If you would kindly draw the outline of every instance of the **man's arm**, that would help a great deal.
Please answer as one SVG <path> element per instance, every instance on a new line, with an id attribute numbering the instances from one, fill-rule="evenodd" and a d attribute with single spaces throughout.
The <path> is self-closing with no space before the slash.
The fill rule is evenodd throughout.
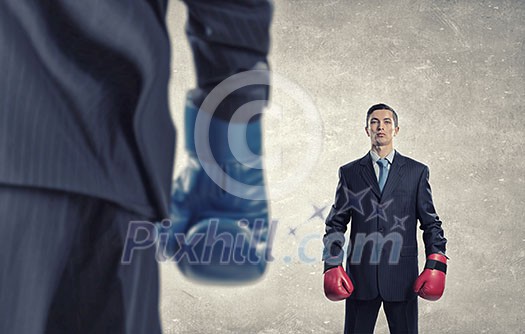
<path id="1" fill-rule="evenodd" d="M 426 165 L 419 181 L 417 199 L 417 218 L 420 223 L 420 229 L 423 230 L 423 238 L 425 245 L 426 256 L 433 254 L 445 254 L 446 250 L 446 244 L 447 240 L 445 239 L 443 230 L 441 226 L 442 224 L 437 214 L 433 204 L 431 189 L 429 182 L 429 169 Z"/>
<path id="2" fill-rule="evenodd" d="M 270 27 L 273 11 L 272 3 L 267 0 L 183 0 L 187 5 L 189 16 L 186 27 L 186 32 L 193 54 L 197 77 L 197 88 L 192 91 L 191 98 L 198 109 L 206 97 L 219 83 L 233 75 L 242 72 L 252 70 L 260 70 L 249 74 L 249 80 L 258 83 L 243 87 L 230 94 L 222 100 L 216 110 L 205 110 L 209 112 L 215 112 L 215 116 L 227 121 L 231 119 L 232 114 L 241 106 L 252 101 L 267 101 L 269 96 L 269 68 L 267 56 L 270 48 Z"/>
<path id="3" fill-rule="evenodd" d="M 270 252 L 272 239 L 263 165 L 263 136 L 260 115 L 268 102 L 269 76 L 267 56 L 269 49 L 272 7 L 269 1 L 255 0 L 185 0 L 189 14 L 186 31 L 193 53 L 196 68 L 197 88 L 188 94 L 185 107 L 184 124 L 185 145 L 188 155 L 186 166 L 175 180 L 171 200 L 171 225 L 162 227 L 161 234 L 168 228 L 168 235 L 174 236 L 161 245 L 165 251 L 162 257 L 174 259 L 185 276 L 202 282 L 235 284 L 254 281 L 262 276 L 271 257 Z M 192 240 L 193 260 L 178 251 L 184 250 L 177 237 L 181 233 L 185 233 L 185 240 Z M 215 242 L 209 241 L 221 236 L 229 237 L 222 247 L 214 247 Z"/>
<path id="4" fill-rule="evenodd" d="M 333 301 L 343 300 L 349 297 L 352 293 L 354 289 L 352 281 L 348 276 L 342 266 L 344 255 L 343 247 L 345 238 L 344 237 L 351 215 L 351 211 L 349 205 L 348 188 L 342 168 L 339 168 L 339 181 L 336 192 L 335 200 L 330 212 L 326 220 L 326 232 L 323 238 L 324 248 L 323 256 L 324 264 L 324 291 L 327 298 Z"/>
<path id="5" fill-rule="evenodd" d="M 427 259 L 424 270 L 415 281 L 413 287 L 414 292 L 424 299 L 435 301 L 442 297 L 445 287 L 447 264 L 447 258 L 445 254 L 447 241 L 444 236 L 443 230 L 441 227 L 442 223 L 436 213 L 433 204 L 431 190 L 429 182 L 429 170 L 426 165 L 421 177 L 418 187 L 417 206 L 417 217 L 420 222 L 420 227 L 423 231 L 423 239 L 425 244 L 426 258 Z"/>
<path id="6" fill-rule="evenodd" d="M 349 206 L 348 189 L 349 189 L 342 170 L 340 167 L 339 172 L 339 181 L 336 191 L 335 200 L 330 212 L 325 222 L 325 234 L 323 238 L 324 247 L 323 258 L 325 272 L 330 269 L 338 266 L 342 264 L 344 259 L 344 254 L 343 247 L 345 240 L 344 235 L 351 217 L 351 211 Z"/>

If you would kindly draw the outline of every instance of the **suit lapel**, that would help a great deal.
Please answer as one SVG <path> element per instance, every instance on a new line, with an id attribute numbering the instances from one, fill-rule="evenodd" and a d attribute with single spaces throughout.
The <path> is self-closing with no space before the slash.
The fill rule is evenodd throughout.
<path id="1" fill-rule="evenodd" d="M 360 159 L 361 171 L 361 176 L 370 187 L 375 195 L 379 198 L 381 197 L 381 191 L 380 191 L 376 176 L 375 177 L 375 172 L 372 166 L 372 161 L 369 152 L 364 157 Z"/>
<path id="2" fill-rule="evenodd" d="M 393 192 L 401 179 L 403 175 L 404 171 L 403 165 L 405 164 L 405 157 L 400 154 L 395 150 L 395 155 L 390 169 L 389 171 L 387 180 L 382 194 L 385 198 Z"/>
<path id="3" fill-rule="evenodd" d="M 369 152 L 364 157 L 360 159 L 361 171 L 361 176 L 370 187 L 376 196 L 379 198 L 390 195 L 395 189 L 402 177 L 404 172 L 405 157 L 395 151 L 395 155 L 391 167 L 389 171 L 388 177 L 382 194 L 381 193 L 374 170 L 372 166 L 372 161 Z"/>

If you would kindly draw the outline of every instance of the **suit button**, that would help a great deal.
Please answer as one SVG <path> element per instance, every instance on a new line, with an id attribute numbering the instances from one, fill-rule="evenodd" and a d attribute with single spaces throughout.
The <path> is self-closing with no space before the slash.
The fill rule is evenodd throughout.
<path id="1" fill-rule="evenodd" d="M 384 229 L 385 228 L 381 227 L 377 230 L 380 232 L 384 231 Z"/>

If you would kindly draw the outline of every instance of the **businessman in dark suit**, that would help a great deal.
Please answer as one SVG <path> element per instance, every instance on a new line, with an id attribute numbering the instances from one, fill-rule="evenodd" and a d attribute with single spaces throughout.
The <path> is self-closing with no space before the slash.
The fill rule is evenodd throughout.
<path id="1" fill-rule="evenodd" d="M 97 1 L 93 0 L 6 0 L 0 2 L 0 176 L 0 333 L 159 333 L 161 329 L 158 308 L 159 282 L 154 247 L 135 252 L 132 261 L 125 265 L 120 263 L 129 221 L 159 221 L 169 216 L 175 141 L 175 131 L 169 114 L 167 92 L 170 69 L 170 44 L 165 19 L 168 0 Z M 197 68 L 197 87 L 189 97 L 192 106 L 198 109 L 206 96 L 223 80 L 239 72 L 255 69 L 268 73 L 269 30 L 272 13 L 272 3 L 262 0 L 186 0 L 189 16 L 186 29 Z M 269 83 L 259 80 L 260 84 L 245 88 L 213 110 L 213 118 L 228 123 L 236 107 L 255 100 L 267 100 Z"/>
<path id="2" fill-rule="evenodd" d="M 371 141 L 371 149 L 365 156 L 341 167 L 339 171 L 339 182 L 334 203 L 326 220 L 326 233 L 323 239 L 325 247 L 323 258 L 325 262 L 324 285 L 326 296 L 333 301 L 346 299 L 345 333 L 373 333 L 379 309 L 382 303 L 391 333 L 417 333 L 417 296 L 431 300 L 440 299 L 444 289 L 446 268 L 445 246 L 446 242 L 440 220 L 434 208 L 429 181 L 429 170 L 427 166 L 401 154 L 394 149 L 393 141 L 399 130 L 397 113 L 389 105 L 377 104 L 368 109 L 365 130 Z M 422 230 L 427 260 L 424 271 L 418 278 L 418 253 L 416 237 L 417 220 Z M 344 235 L 351 220 L 346 271 L 342 268 Z"/>

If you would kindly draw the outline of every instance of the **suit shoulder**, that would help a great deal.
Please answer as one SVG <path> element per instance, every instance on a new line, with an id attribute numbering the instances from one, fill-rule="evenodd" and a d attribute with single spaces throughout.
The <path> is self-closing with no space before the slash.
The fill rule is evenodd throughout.
<path id="1" fill-rule="evenodd" d="M 406 164 L 412 168 L 422 170 L 427 169 L 428 167 L 427 165 L 414 159 L 410 157 L 404 156 L 402 156 Z"/>
<path id="2" fill-rule="evenodd" d="M 349 171 L 356 167 L 359 163 L 361 159 L 356 159 L 356 160 L 349 162 L 344 165 L 343 164 L 340 168 L 341 171 Z"/>

